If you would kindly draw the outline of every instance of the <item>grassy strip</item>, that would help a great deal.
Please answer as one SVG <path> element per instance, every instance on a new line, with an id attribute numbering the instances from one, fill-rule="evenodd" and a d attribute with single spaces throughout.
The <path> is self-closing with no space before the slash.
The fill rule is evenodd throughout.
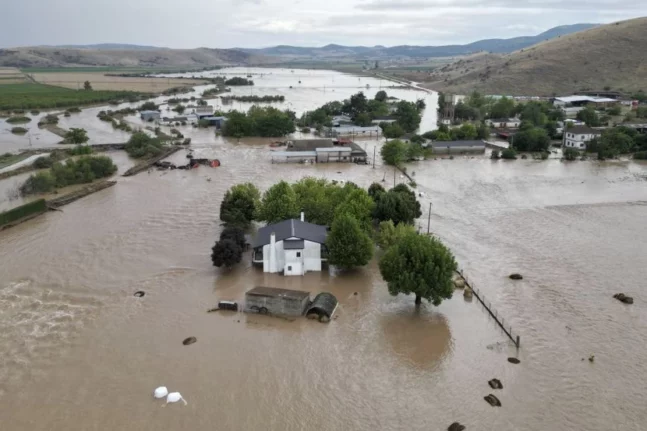
<path id="1" fill-rule="evenodd" d="M 47 209 L 46 201 L 43 198 L 12 209 L 4 212 L 0 213 L 0 228 L 28 217 L 32 217 L 39 214 L 44 213 Z"/>
<path id="2" fill-rule="evenodd" d="M 0 169 L 10 166 L 23 160 L 31 156 L 31 154 L 22 153 L 18 154 L 4 153 L 6 154 L 0 155 Z"/>
<path id="3" fill-rule="evenodd" d="M 22 84 L 10 84 L 0 86 L 0 110 L 5 110 L 66 107 L 91 104 L 96 103 L 108 103 L 112 101 L 122 100 L 135 101 L 140 99 L 141 93 L 126 91 L 96 91 L 76 90 L 42 84 L 28 83 Z"/>

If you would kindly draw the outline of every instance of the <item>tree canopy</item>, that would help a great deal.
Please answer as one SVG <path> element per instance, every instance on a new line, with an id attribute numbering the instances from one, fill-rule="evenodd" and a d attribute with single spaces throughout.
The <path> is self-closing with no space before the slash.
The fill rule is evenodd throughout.
<path id="1" fill-rule="evenodd" d="M 222 132 L 224 136 L 239 137 L 249 136 L 272 137 L 279 137 L 287 135 L 296 131 L 293 114 L 289 111 L 282 111 L 273 107 L 260 107 L 255 105 L 251 107 L 247 113 L 243 113 L 236 111 L 228 113 L 227 121 L 223 127 Z"/>
<path id="2" fill-rule="evenodd" d="M 586 125 L 590 127 L 597 127 L 601 125 L 600 117 L 594 108 L 588 105 L 587 107 L 578 112 L 576 118 L 581 121 L 585 122 Z"/>
<path id="3" fill-rule="evenodd" d="M 405 224 L 394 225 L 393 220 L 388 220 L 380 222 L 377 242 L 380 247 L 385 250 L 392 246 L 401 238 L 408 234 L 416 234 L 415 228 L 411 225 Z"/>
<path id="4" fill-rule="evenodd" d="M 220 235 L 220 240 L 230 240 L 237 244 L 242 249 L 246 246 L 246 241 L 244 231 L 240 228 L 232 226 L 224 228 Z"/>
<path id="5" fill-rule="evenodd" d="M 227 268 L 231 268 L 242 260 L 242 248 L 234 241 L 230 239 L 225 239 L 217 242 L 212 248 L 212 254 L 211 256 L 213 265 L 217 267 L 225 266 Z"/>
<path id="6" fill-rule="evenodd" d="M 513 144 L 514 148 L 520 151 L 525 151 L 538 152 L 545 151 L 549 148 L 550 142 L 550 138 L 547 132 L 544 128 L 537 127 L 533 127 L 516 133 L 513 138 Z"/>
<path id="7" fill-rule="evenodd" d="M 160 139 L 151 137 L 142 131 L 137 131 L 131 136 L 125 147 L 126 152 L 132 157 L 136 158 L 153 157 L 158 155 L 161 153 L 163 145 Z"/>
<path id="8" fill-rule="evenodd" d="M 260 206 L 260 193 L 256 187 L 250 183 L 233 185 L 225 194 L 220 207 L 220 219 L 225 223 L 232 226 L 248 227 L 255 218 L 256 212 Z"/>
<path id="9" fill-rule="evenodd" d="M 380 153 L 385 164 L 390 165 L 397 166 L 406 161 L 407 153 L 407 145 L 404 141 L 398 140 L 392 140 L 385 143 L 380 150 Z"/>
<path id="10" fill-rule="evenodd" d="M 376 100 L 380 102 L 385 102 L 387 99 L 387 95 L 386 91 L 382 90 L 381 90 L 377 92 L 374 98 Z"/>
<path id="11" fill-rule="evenodd" d="M 334 213 L 339 214 L 347 214 L 353 217 L 364 231 L 368 233 L 372 231 L 372 216 L 375 205 L 375 203 L 366 190 L 358 188 L 349 192 L 342 203 L 338 205 Z"/>
<path id="12" fill-rule="evenodd" d="M 65 135 L 65 141 L 74 144 L 82 144 L 88 141 L 89 139 L 88 135 L 86 130 L 81 128 L 71 128 Z"/>
<path id="13" fill-rule="evenodd" d="M 391 247 L 389 247 L 379 261 L 379 266 L 382 277 L 387 282 L 389 293 L 394 296 L 400 294 L 415 294 L 415 303 L 420 304 L 423 297 L 436 306 L 440 305 L 443 299 L 451 299 L 454 289 L 452 278 L 457 266 L 454 257 L 449 249 L 437 238 L 409 233 L 398 239 Z"/>
<path id="14" fill-rule="evenodd" d="M 381 195 L 376 205 L 374 213 L 375 218 L 380 221 L 392 220 L 395 225 L 402 223 L 409 224 L 413 224 L 414 220 L 422 215 L 420 203 L 417 200 L 414 192 L 408 189 L 407 185 L 401 184 Z"/>
<path id="15" fill-rule="evenodd" d="M 371 239 L 367 232 L 360 226 L 360 222 L 349 213 L 342 212 L 336 216 L 327 239 L 326 244 L 329 254 L 328 262 L 332 265 L 344 269 L 348 269 L 365 265 L 369 262 L 373 255 L 373 244 Z"/>
<path id="16" fill-rule="evenodd" d="M 87 79 L 84 83 L 84 90 L 88 91 L 92 91 L 93 89 L 91 84 L 89 80 L 88 82 Z"/>
<path id="17" fill-rule="evenodd" d="M 300 212 L 300 208 L 298 207 L 296 194 L 292 187 L 285 181 L 281 181 L 271 187 L 264 193 L 258 214 L 258 220 L 263 221 L 269 224 L 276 223 L 287 219 L 296 218 Z"/>

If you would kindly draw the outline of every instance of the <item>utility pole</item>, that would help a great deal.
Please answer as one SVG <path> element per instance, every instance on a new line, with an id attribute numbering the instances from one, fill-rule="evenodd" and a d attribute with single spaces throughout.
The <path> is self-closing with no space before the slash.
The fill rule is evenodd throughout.
<path id="1" fill-rule="evenodd" d="M 432 204 L 430 201 L 429 205 L 428 222 L 427 233 L 429 236 L 430 230 L 430 224 L 431 208 Z"/>
<path id="2" fill-rule="evenodd" d="M 375 165 L 376 151 L 376 147 L 374 147 L 374 151 L 373 164 L 373 169 L 375 169 Z"/>

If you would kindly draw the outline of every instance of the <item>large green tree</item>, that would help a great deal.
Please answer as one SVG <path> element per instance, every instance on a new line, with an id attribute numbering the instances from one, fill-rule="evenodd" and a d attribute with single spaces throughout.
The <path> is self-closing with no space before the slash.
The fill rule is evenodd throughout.
<path id="1" fill-rule="evenodd" d="M 81 128 L 71 128 L 65 135 L 65 141 L 74 144 L 82 144 L 88 141 L 89 139 L 88 135 L 86 130 Z"/>
<path id="2" fill-rule="evenodd" d="M 332 222 L 335 212 L 335 208 L 338 203 L 335 195 L 341 187 L 334 185 L 323 179 L 310 177 L 306 177 L 293 184 L 292 187 L 295 193 L 298 208 L 305 213 L 306 221 L 316 224 L 329 226 Z"/>
<path id="3" fill-rule="evenodd" d="M 220 207 L 220 219 L 225 223 L 232 226 L 247 227 L 255 218 L 256 212 L 260 206 L 260 191 L 251 183 L 233 185 L 225 194 Z"/>
<path id="4" fill-rule="evenodd" d="M 381 90 L 377 92 L 374 98 L 377 101 L 381 102 L 385 102 L 386 101 L 388 96 L 387 95 L 386 91 L 382 90 Z"/>
<path id="5" fill-rule="evenodd" d="M 225 266 L 227 268 L 231 268 L 242 260 L 242 248 L 234 241 L 230 239 L 225 239 L 217 242 L 212 249 L 212 254 L 211 256 L 213 265 L 217 267 Z"/>
<path id="6" fill-rule="evenodd" d="M 600 118 L 596 110 L 592 107 L 589 106 L 584 109 L 578 112 L 576 118 L 581 121 L 585 122 L 586 125 L 590 127 L 596 127 L 601 125 Z"/>
<path id="7" fill-rule="evenodd" d="M 377 202 L 382 194 L 386 192 L 385 188 L 380 184 L 378 183 L 372 183 L 369 187 L 368 192 L 369 196 L 373 199 L 374 202 Z"/>
<path id="8" fill-rule="evenodd" d="M 395 166 L 399 165 L 406 160 L 407 154 L 407 144 L 400 140 L 392 140 L 385 143 L 381 148 L 380 153 L 385 164 Z"/>
<path id="9" fill-rule="evenodd" d="M 368 233 L 372 231 L 372 216 L 375 205 L 374 201 L 369 195 L 367 191 L 363 189 L 357 188 L 349 192 L 345 199 L 335 210 L 336 214 L 342 214 L 342 213 L 350 215 L 357 220 L 364 231 Z"/>
<path id="10" fill-rule="evenodd" d="M 413 132 L 419 127 L 421 120 L 420 110 L 416 104 L 416 103 L 404 101 L 398 102 L 396 110 L 394 114 L 397 120 L 397 122 L 402 128 L 407 133 Z"/>
<path id="11" fill-rule="evenodd" d="M 547 116 L 544 112 L 544 105 L 539 102 L 531 101 L 525 104 L 521 113 L 520 117 L 522 121 L 526 121 L 532 123 L 534 126 L 539 127 L 543 126 L 548 120 Z"/>
<path id="12" fill-rule="evenodd" d="M 490 108 L 488 117 L 492 119 L 506 119 L 512 117 L 515 109 L 515 103 L 514 99 L 503 97 L 497 100 L 492 104 Z"/>
<path id="13" fill-rule="evenodd" d="M 395 225 L 402 223 L 409 224 L 413 224 L 414 220 L 422 215 L 420 203 L 417 200 L 414 193 L 408 189 L 406 185 L 402 184 L 382 195 L 376 205 L 374 213 L 375 218 L 380 221 L 392 220 Z"/>
<path id="14" fill-rule="evenodd" d="M 384 250 L 389 248 L 406 235 L 416 233 L 414 226 L 405 224 L 394 225 L 392 220 L 380 222 L 377 240 L 378 245 Z"/>
<path id="15" fill-rule="evenodd" d="M 379 266 L 382 277 L 387 282 L 389 293 L 394 296 L 400 294 L 415 294 L 415 304 L 420 304 L 423 298 L 429 301 L 436 306 L 440 305 L 443 299 L 451 299 L 454 289 L 452 278 L 457 267 L 454 257 L 449 249 L 439 240 L 432 237 L 409 233 L 395 242 L 385 253 L 380 260 Z"/>
<path id="16" fill-rule="evenodd" d="M 329 263 L 337 267 L 344 269 L 348 269 L 365 265 L 369 262 L 373 255 L 373 244 L 371 239 L 367 232 L 361 228 L 359 221 L 350 214 L 346 213 L 339 213 L 332 224 L 331 231 L 326 241 L 326 245 L 329 252 Z"/>
<path id="17" fill-rule="evenodd" d="M 298 207 L 296 195 L 292 187 L 286 181 L 281 181 L 271 187 L 264 193 L 263 198 L 258 215 L 258 220 L 267 222 L 269 224 L 276 223 L 287 219 L 296 218 L 300 212 L 300 208 Z"/>
<path id="18" fill-rule="evenodd" d="M 538 127 L 534 127 L 529 129 L 521 131 L 515 134 L 513 138 L 513 144 L 514 148 L 520 151 L 526 151 L 537 152 L 546 151 L 550 144 L 550 138 L 545 128 Z"/>

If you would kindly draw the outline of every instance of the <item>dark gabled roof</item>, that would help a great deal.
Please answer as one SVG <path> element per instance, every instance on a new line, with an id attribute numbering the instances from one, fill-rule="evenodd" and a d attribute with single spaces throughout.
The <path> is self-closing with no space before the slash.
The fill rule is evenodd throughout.
<path id="1" fill-rule="evenodd" d="M 309 292 L 300 291 L 285 289 L 268 287 L 258 286 L 246 292 L 246 295 L 252 296 L 267 297 L 280 297 L 300 300 L 311 297 L 310 296 Z"/>
<path id="2" fill-rule="evenodd" d="M 270 237 L 273 231 L 277 242 L 290 238 L 296 238 L 322 244 L 325 242 L 327 235 L 327 227 L 305 222 L 295 219 L 290 219 L 274 224 L 268 225 L 258 230 L 251 247 L 256 248 L 270 243 Z"/>
<path id="3" fill-rule="evenodd" d="M 565 130 L 566 133 L 579 134 L 601 134 L 601 132 L 597 130 L 591 128 L 587 126 L 575 126 Z"/>
<path id="4" fill-rule="evenodd" d="M 485 142 L 481 140 L 462 140 L 460 141 L 436 141 L 432 142 L 432 147 L 435 148 L 460 147 L 485 147 Z"/>
<path id="5" fill-rule="evenodd" d="M 302 240 L 284 240 L 283 248 L 286 250 L 300 250 L 304 249 L 304 240 L 300 239 Z"/>

